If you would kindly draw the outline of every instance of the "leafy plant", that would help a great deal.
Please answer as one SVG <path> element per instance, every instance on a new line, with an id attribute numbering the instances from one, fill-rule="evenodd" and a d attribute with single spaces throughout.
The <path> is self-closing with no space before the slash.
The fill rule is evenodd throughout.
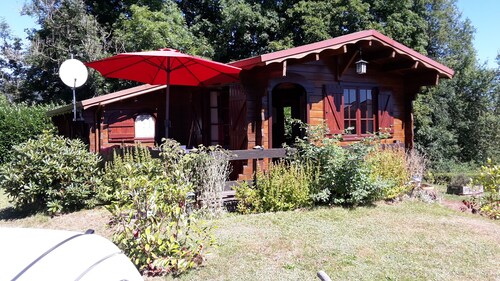
<path id="1" fill-rule="evenodd" d="M 12 158 L 12 148 L 13 146 L 24 142 L 31 138 L 33 138 L 40 134 L 45 130 L 53 130 L 54 127 L 50 119 L 45 115 L 50 106 L 29 106 L 26 104 L 12 104 L 8 102 L 4 95 L 0 95 L 0 132 L 2 132 L 0 135 L 0 164 L 7 162 Z"/>
<path id="2" fill-rule="evenodd" d="M 457 174 L 459 175 L 454 175 L 451 179 L 449 185 L 452 186 L 465 186 L 469 185 L 472 181 L 472 178 L 469 177 L 463 174 Z"/>
<path id="3" fill-rule="evenodd" d="M 307 138 L 297 141 L 295 145 L 298 153 L 293 160 L 303 164 L 308 164 L 315 168 L 313 171 L 311 183 L 311 196 L 316 203 L 324 203 L 354 206 L 352 205 L 366 204 L 380 197 L 381 190 L 385 189 L 387 185 L 382 179 L 375 177 L 370 177 L 370 167 L 365 161 L 366 157 L 374 148 L 373 143 L 376 139 L 370 139 L 363 142 L 354 144 L 346 148 L 341 147 L 337 137 L 330 138 L 325 136 L 323 126 L 318 127 L 310 127 L 307 131 Z"/>
<path id="4" fill-rule="evenodd" d="M 357 143 L 349 146 L 347 156 L 335 171 L 331 171 L 332 176 L 332 180 L 330 201 L 335 204 L 352 206 L 369 204 L 380 197 L 381 191 L 387 188 L 387 183 L 379 178 L 375 178 L 370 177 L 371 172 L 370 167 L 365 161 L 365 156 L 374 148 L 362 143 Z"/>
<path id="5" fill-rule="evenodd" d="M 246 183 L 237 188 L 236 196 L 240 201 L 238 208 L 243 213 L 253 212 L 284 211 L 310 206 L 312 202 L 309 193 L 309 188 L 311 179 L 311 175 L 309 167 L 294 163 L 287 163 L 282 161 L 277 163 L 271 163 L 267 172 L 258 171 L 256 175 L 256 187 L 251 187 Z"/>
<path id="6" fill-rule="evenodd" d="M 113 220 L 115 224 L 113 240 L 131 259 L 140 271 L 147 275 L 180 274 L 203 263 L 206 247 L 213 245 L 212 227 L 199 220 L 198 212 L 192 208 L 191 203 L 187 198 L 188 193 L 193 191 L 193 186 L 190 181 L 183 162 L 184 152 L 175 141 L 167 140 L 162 145 L 161 159 L 152 159 L 147 148 L 136 147 L 124 150 L 123 156 L 115 154 L 113 162 L 107 165 L 106 174 L 104 181 L 107 192 L 113 191 L 110 195 L 111 203 L 107 207 L 113 215 Z"/>
<path id="7" fill-rule="evenodd" d="M 406 155 L 404 149 L 397 147 L 395 148 L 387 147 L 383 149 L 377 146 L 375 150 L 367 155 L 366 159 L 370 172 L 370 177 L 374 180 L 380 179 L 387 183 L 387 184 L 382 192 L 381 197 L 385 199 L 393 199 L 402 195 L 408 192 L 410 187 L 408 183 L 410 180 L 410 174 L 407 168 Z"/>
<path id="8" fill-rule="evenodd" d="M 99 182 L 99 156 L 88 151 L 85 145 L 79 140 L 72 140 L 59 136 L 55 136 L 46 131 L 35 139 L 31 139 L 26 142 L 13 147 L 13 157 L 11 161 L 0 167 L 0 185 L 9 196 L 13 204 L 18 208 L 29 209 L 33 211 L 45 211 L 53 214 L 63 212 L 72 211 L 87 207 L 92 207 L 95 203 L 95 189 Z"/>
<path id="9" fill-rule="evenodd" d="M 125 147 L 121 150 L 114 150 L 112 161 L 107 162 L 105 165 L 105 172 L 102 176 L 102 181 L 98 188 L 98 197 L 103 203 L 108 204 L 115 200 L 116 196 L 123 188 L 123 184 L 129 177 L 134 176 L 154 174 L 162 174 L 164 169 L 161 160 L 152 158 L 148 148 L 139 145 L 131 147 Z"/>
<path id="10" fill-rule="evenodd" d="M 495 219 L 500 219 L 500 165 L 491 163 L 493 162 L 488 158 L 487 164 L 481 167 L 481 172 L 478 178 L 475 182 L 475 184 L 483 185 L 485 193 L 485 196 L 483 196 L 483 200 L 484 200 L 481 204 L 481 212 L 485 214 L 489 217 Z"/>

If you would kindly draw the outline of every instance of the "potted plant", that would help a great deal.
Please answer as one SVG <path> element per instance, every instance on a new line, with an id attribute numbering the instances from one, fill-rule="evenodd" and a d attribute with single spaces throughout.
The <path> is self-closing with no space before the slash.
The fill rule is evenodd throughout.
<path id="1" fill-rule="evenodd" d="M 447 193 L 449 194 L 466 195 L 472 195 L 481 194 L 483 191 L 483 187 L 480 185 L 474 186 L 472 183 L 472 178 L 464 174 L 459 174 L 457 175 L 452 177 L 448 186 L 447 187 Z"/>

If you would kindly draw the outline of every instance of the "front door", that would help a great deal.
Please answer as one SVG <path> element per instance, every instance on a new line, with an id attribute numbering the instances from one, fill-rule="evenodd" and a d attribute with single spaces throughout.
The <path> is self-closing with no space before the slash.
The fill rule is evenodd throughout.
<path id="1" fill-rule="evenodd" d="M 283 147 L 283 144 L 292 145 L 297 137 L 302 138 L 305 132 L 301 127 L 300 123 L 306 124 L 306 91 L 301 85 L 293 83 L 281 83 L 274 88 L 272 92 L 272 148 L 279 148 Z"/>

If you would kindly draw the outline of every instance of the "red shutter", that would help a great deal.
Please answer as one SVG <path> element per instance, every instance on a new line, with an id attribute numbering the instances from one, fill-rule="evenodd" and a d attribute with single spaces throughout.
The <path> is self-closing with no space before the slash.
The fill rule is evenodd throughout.
<path id="1" fill-rule="evenodd" d="M 324 118 L 331 134 L 342 134 L 344 131 L 344 124 L 343 95 L 342 88 L 338 85 L 334 85 L 330 84 L 324 86 L 324 97 L 323 101 L 324 105 Z"/>
<path id="2" fill-rule="evenodd" d="M 111 113 L 107 121 L 108 127 L 108 140 L 111 142 L 116 141 L 133 140 L 135 136 L 134 120 L 129 114 L 120 112 Z"/>
<path id="3" fill-rule="evenodd" d="M 378 94 L 378 126 L 379 130 L 387 131 L 387 128 L 392 135 L 394 132 L 394 118 L 393 101 L 393 97 L 391 91 L 387 90 L 381 89 Z"/>
<path id="4" fill-rule="evenodd" d="M 247 125 L 246 102 L 246 95 L 241 85 L 237 84 L 230 85 L 229 95 L 230 133 L 230 147 L 232 150 L 247 149 Z"/>

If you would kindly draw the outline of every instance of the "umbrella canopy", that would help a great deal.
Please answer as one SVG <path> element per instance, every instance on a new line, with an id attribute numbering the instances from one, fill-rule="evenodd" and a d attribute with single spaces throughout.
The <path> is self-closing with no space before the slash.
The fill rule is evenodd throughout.
<path id="1" fill-rule="evenodd" d="M 222 83 L 226 83 L 238 81 L 239 73 L 242 69 L 182 53 L 176 50 L 166 48 L 156 51 L 124 53 L 100 60 L 86 63 L 87 66 L 95 69 L 101 73 L 104 77 L 126 79 L 156 85 L 167 85 L 166 94 L 166 119 L 165 129 L 167 138 L 169 127 L 169 107 L 170 85 L 198 86 L 204 86 Z"/>
<path id="2" fill-rule="evenodd" d="M 185 54 L 175 50 L 167 48 L 155 51 L 124 53 L 100 60 L 86 63 L 87 66 L 95 69 L 101 73 L 104 77 L 131 80 L 156 85 L 165 85 L 167 82 L 168 74 L 170 74 L 170 85 L 181 85 L 190 86 L 207 85 L 228 82 L 237 81 L 239 73 L 241 69 L 228 65 Z"/>

